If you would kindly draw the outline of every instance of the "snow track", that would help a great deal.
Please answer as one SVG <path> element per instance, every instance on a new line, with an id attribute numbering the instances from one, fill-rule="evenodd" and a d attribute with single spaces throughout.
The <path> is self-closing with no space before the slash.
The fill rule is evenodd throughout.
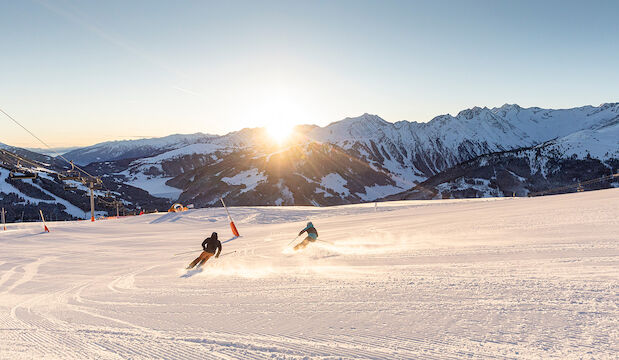
<path id="1" fill-rule="evenodd" d="M 376 212 L 372 204 L 326 208 L 247 207 L 230 209 L 243 236 L 233 239 L 223 209 L 200 209 L 178 214 L 154 214 L 107 221 L 50 223 L 51 234 L 40 234 L 40 224 L 12 224 L 0 236 L 0 359 L 429 359 L 614 358 L 619 350 L 619 277 L 617 270 L 619 263 L 619 189 L 529 199 L 422 201 L 380 203 Z M 197 255 L 202 238 L 218 230 L 226 251 L 237 253 L 207 262 L 202 271 L 185 278 L 183 267 Z M 309 218 L 317 226 L 321 240 L 300 253 L 292 253 L 285 248 Z M 177 257 L 172 254 L 193 249 L 197 252 Z"/>

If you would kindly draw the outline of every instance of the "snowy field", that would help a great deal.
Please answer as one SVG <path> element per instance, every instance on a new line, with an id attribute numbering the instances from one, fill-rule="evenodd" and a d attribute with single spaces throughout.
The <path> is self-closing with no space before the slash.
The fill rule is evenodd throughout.
<path id="1" fill-rule="evenodd" d="M 601 191 L 535 198 L 392 202 L 379 204 L 376 212 L 373 204 L 321 208 L 305 207 L 258 207 L 230 208 L 242 237 L 233 240 L 223 209 L 200 209 L 178 214 L 154 214 L 95 222 L 48 223 L 52 233 L 43 233 L 40 223 L 12 225 L 0 235 L 0 359 L 223 359 L 322 358 L 423 359 L 500 358 L 617 359 L 619 348 L 619 188 Z M 201 272 L 186 272 L 183 268 L 199 254 L 200 242 L 214 230 L 220 234 L 226 256 L 208 261 Z M 317 227 L 321 240 L 300 253 L 292 253 L 285 247 L 310 218 Z M 178 256 L 173 254 L 190 250 L 196 252 Z"/>

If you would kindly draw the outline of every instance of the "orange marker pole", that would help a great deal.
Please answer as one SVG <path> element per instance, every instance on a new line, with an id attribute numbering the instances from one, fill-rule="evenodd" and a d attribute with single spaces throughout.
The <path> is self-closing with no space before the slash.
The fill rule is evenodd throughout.
<path id="1" fill-rule="evenodd" d="M 44 217 L 41 210 L 39 210 L 42 221 L 44 225 L 44 228 L 45 232 L 50 232 L 50 231 L 47 226 L 46 226 Z"/>
<path id="2" fill-rule="evenodd" d="M 237 237 L 241 236 L 240 235 L 233 221 L 225 204 L 223 200 L 223 198 L 220 198 L 221 201 L 223 206 L 226 211 L 230 224 L 231 229 L 233 234 Z"/>
<path id="3" fill-rule="evenodd" d="M 95 220 L 95 210 L 93 188 L 94 186 L 92 182 L 91 182 L 89 187 L 90 189 L 90 197 L 91 215 L 91 222 L 94 222 Z"/>

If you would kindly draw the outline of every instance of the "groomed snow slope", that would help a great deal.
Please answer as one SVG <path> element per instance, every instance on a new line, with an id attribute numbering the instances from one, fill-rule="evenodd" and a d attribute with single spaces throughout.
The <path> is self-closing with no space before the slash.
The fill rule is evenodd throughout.
<path id="1" fill-rule="evenodd" d="M 325 358 L 421 359 L 426 358 L 615 358 L 619 349 L 619 273 L 619 189 L 535 198 L 392 202 L 379 204 L 376 213 L 372 204 L 326 208 L 296 207 L 231 208 L 242 238 L 232 239 L 223 209 L 200 209 L 178 214 L 154 214 L 93 223 L 85 222 L 51 223 L 51 234 L 42 233 L 40 224 L 10 225 L 8 231 L 0 233 L 0 353 L 1 359 L 220 359 Z M 186 273 L 182 268 L 200 252 L 173 257 L 175 253 L 199 248 L 199 243 L 213 231 L 219 231 L 226 252 L 238 252 L 207 263 L 202 272 Z M 334 243 L 316 242 L 302 253 L 292 254 L 284 248 L 309 218 L 314 222 L 322 240 Z"/>

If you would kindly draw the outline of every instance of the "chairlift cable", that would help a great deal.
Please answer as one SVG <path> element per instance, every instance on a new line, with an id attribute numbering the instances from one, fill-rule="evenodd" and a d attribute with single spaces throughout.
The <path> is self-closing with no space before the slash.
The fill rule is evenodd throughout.
<path id="1" fill-rule="evenodd" d="M 61 154 L 52 149 L 50 145 L 37 136 L 4 110 L 0 107 L 0 112 L 32 136 L 42 144 L 52 153 L 59 157 L 71 165 L 71 171 L 77 169 L 78 173 L 81 172 L 89 177 L 88 181 L 80 180 L 85 186 L 86 182 L 90 183 L 89 187 L 91 192 L 91 205 L 93 201 L 92 192 L 96 186 L 100 189 L 105 189 L 109 193 L 110 191 L 105 185 L 100 177 L 96 177 L 87 172 L 87 171 L 76 165 L 75 165 L 73 161 L 70 161 Z M 60 177 L 62 175 L 58 172 L 49 169 L 45 169 L 50 172 L 55 174 Z M 46 168 L 44 166 L 33 164 L 38 167 Z M 18 160 L 21 158 L 17 156 Z M 32 163 L 27 161 L 25 162 Z M 94 214 L 93 217 L 94 220 Z"/>
<path id="2" fill-rule="evenodd" d="M 0 107 L 0 111 L 11 120 L 27 132 L 41 143 L 46 147 L 53 153 L 85 174 L 91 178 L 95 179 L 97 178 L 78 166 L 73 163 L 67 159 L 61 154 L 58 153 L 54 150 L 44 141 L 29 130 L 14 118 L 6 112 Z"/>
<path id="3" fill-rule="evenodd" d="M 0 149 L 0 152 L 6 156 L 12 157 L 16 159 L 18 160 L 16 161 L 22 161 L 31 165 L 44 168 L 46 164 L 40 163 L 23 158 L 20 156 L 14 153 L 8 151 L 4 149 Z M 55 173 L 52 169 L 50 172 Z"/>
<path id="4" fill-rule="evenodd" d="M 58 153 L 54 150 L 47 143 L 37 136 L 31 131 L 29 130 L 23 125 L 13 117 L 1 108 L 0 107 L 0 111 L 7 117 L 27 132 L 36 139 L 58 157 L 59 157 L 71 165 L 72 169 L 76 169 L 80 171 L 86 175 L 93 180 L 88 182 L 95 183 L 100 183 L 105 190 L 109 191 L 100 178 L 92 175 L 80 167 L 74 164 L 74 162 L 67 160 L 63 155 Z M 55 172 L 53 173 L 60 174 Z"/>

